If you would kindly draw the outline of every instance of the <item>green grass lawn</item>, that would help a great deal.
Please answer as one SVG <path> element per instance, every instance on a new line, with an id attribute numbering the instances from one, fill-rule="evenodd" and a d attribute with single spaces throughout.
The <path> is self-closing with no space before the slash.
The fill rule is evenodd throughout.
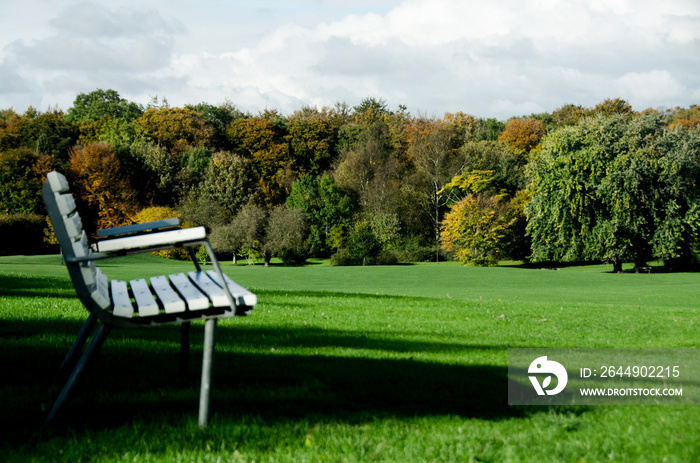
<path id="1" fill-rule="evenodd" d="M 178 327 L 113 331 L 55 427 L 43 427 L 42 420 L 66 378 L 56 370 L 86 315 L 57 256 L 0 257 L 0 427 L 0 461 L 471 461 L 700 461 L 700 406 L 513 407 L 507 405 L 507 348 L 512 347 L 698 348 L 699 273 L 611 274 L 609 265 L 530 270 L 519 266 L 471 268 L 449 263 L 380 267 L 330 267 L 321 261 L 299 268 L 225 265 L 227 274 L 258 294 L 259 304 L 250 317 L 219 322 L 210 426 L 201 431 L 197 424 L 202 324 L 194 324 L 189 377 L 178 375 Z M 130 278 L 188 270 L 189 265 L 143 255 L 100 264 L 111 278 Z"/>

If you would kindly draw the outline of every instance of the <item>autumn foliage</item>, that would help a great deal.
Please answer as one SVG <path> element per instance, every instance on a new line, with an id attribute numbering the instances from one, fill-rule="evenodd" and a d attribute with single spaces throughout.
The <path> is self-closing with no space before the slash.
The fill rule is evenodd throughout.
<path id="1" fill-rule="evenodd" d="M 167 215 L 180 216 L 206 228 L 222 250 L 264 258 L 279 257 L 288 262 L 303 260 L 308 252 L 314 257 L 347 256 L 334 262 L 351 262 L 370 248 L 370 261 L 445 259 L 446 253 L 467 264 L 490 265 L 502 257 L 521 260 L 601 259 L 616 262 L 655 259 L 690 261 L 698 242 L 700 219 L 696 169 L 700 164 L 700 111 L 698 107 L 634 111 L 625 99 L 607 99 L 591 108 L 568 103 L 553 111 L 501 121 L 460 112 L 446 113 L 442 118 L 412 115 L 403 104 L 392 110 L 382 98 L 366 98 L 354 106 L 340 102 L 331 107 L 303 107 L 288 116 L 269 108 L 254 114 L 241 111 L 228 101 L 218 106 L 204 103 L 177 108 L 155 98 L 145 107 L 121 98 L 115 90 L 99 90 L 78 96 L 67 114 L 55 108 L 42 113 L 30 106 L 23 115 L 11 109 L 0 110 L 0 214 L 45 214 L 39 191 L 47 171 L 58 170 L 68 175 L 87 232 Z M 581 217 L 581 224 L 567 228 L 571 217 Z M 238 235 L 247 229 L 245 244 Z"/>
<path id="2" fill-rule="evenodd" d="M 516 118 L 507 122 L 504 131 L 499 135 L 498 140 L 507 144 L 520 153 L 526 154 L 533 150 L 539 143 L 546 132 L 546 128 L 542 122 L 536 119 L 530 118 L 522 119 Z"/>
<path id="3" fill-rule="evenodd" d="M 74 147 L 69 151 L 70 173 L 74 198 L 85 205 L 82 213 L 84 225 L 88 231 L 93 232 L 99 229 L 113 227 L 132 223 L 137 210 L 135 200 L 136 194 L 129 182 L 114 149 L 106 143 L 96 143 L 83 147 Z"/>

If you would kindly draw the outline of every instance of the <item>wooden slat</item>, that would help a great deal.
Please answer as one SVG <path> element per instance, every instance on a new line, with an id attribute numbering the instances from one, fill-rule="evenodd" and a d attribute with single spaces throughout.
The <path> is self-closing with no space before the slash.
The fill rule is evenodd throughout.
<path id="1" fill-rule="evenodd" d="M 159 314 L 159 307 L 145 279 L 138 279 L 134 280 L 130 280 L 130 284 L 137 307 L 138 312 L 140 317 L 154 316 Z"/>
<path id="2" fill-rule="evenodd" d="M 79 214 L 76 213 L 71 216 L 64 217 L 63 221 L 66 229 L 66 231 L 71 240 L 79 239 L 82 233 L 82 223 Z"/>
<path id="3" fill-rule="evenodd" d="M 133 317 L 134 309 L 129 294 L 126 281 L 118 280 L 111 280 L 111 291 L 113 306 L 113 314 L 117 316 L 129 318 Z"/>
<path id="4" fill-rule="evenodd" d="M 95 289 L 91 295 L 92 299 L 103 309 L 107 309 L 110 305 L 109 289 L 108 284 L 108 278 L 100 269 L 95 267 L 95 275 L 96 285 Z M 94 262 L 90 264 L 94 266 Z"/>
<path id="5" fill-rule="evenodd" d="M 196 284 L 198 288 L 206 294 L 212 302 L 215 307 L 225 307 L 230 305 L 223 289 L 210 278 L 209 278 L 205 272 L 200 272 L 192 271 L 188 273 L 191 280 Z"/>
<path id="6" fill-rule="evenodd" d="M 69 191 L 69 185 L 67 180 L 65 176 L 55 171 L 53 171 L 47 174 L 47 181 L 48 181 L 52 191 L 59 193 L 61 193 Z"/>
<path id="7" fill-rule="evenodd" d="M 187 303 L 188 309 L 192 311 L 205 309 L 209 308 L 209 299 L 197 289 L 184 273 L 170 274 L 169 279 L 177 291 Z"/>
<path id="8" fill-rule="evenodd" d="M 98 242 L 96 245 L 98 252 L 106 252 L 155 246 L 162 246 L 192 241 L 203 240 L 206 236 L 206 232 L 204 227 L 195 227 L 193 228 L 181 229 L 120 238 L 110 239 Z"/>
<path id="9" fill-rule="evenodd" d="M 73 196 L 69 193 L 64 194 L 55 194 L 56 203 L 60 214 L 64 216 L 67 216 L 73 213 L 76 209 L 76 205 Z"/>
<path id="10" fill-rule="evenodd" d="M 224 274 L 223 275 L 231 294 L 238 305 L 253 306 L 257 305 L 257 296 L 231 279 L 228 275 Z M 215 270 L 208 270 L 207 273 L 214 281 L 220 284 L 219 276 Z"/>
<path id="11" fill-rule="evenodd" d="M 73 252 L 76 257 L 86 257 L 89 253 L 89 244 L 87 236 L 83 230 L 81 234 L 81 238 L 79 240 L 72 243 Z"/>
<path id="12" fill-rule="evenodd" d="M 166 313 L 175 313 L 184 312 L 186 309 L 186 303 L 182 300 L 174 289 L 169 284 L 167 277 L 163 276 L 157 276 L 150 279 L 151 285 L 163 306 Z"/>

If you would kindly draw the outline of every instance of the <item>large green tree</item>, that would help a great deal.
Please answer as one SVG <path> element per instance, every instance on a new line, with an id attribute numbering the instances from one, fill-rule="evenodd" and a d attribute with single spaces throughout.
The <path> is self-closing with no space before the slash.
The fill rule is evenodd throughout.
<path id="1" fill-rule="evenodd" d="M 23 213 L 27 214 L 40 213 L 46 213 L 40 194 L 41 186 L 47 173 L 53 169 L 53 164 L 50 157 L 38 154 L 25 148 L 0 152 L 0 213 Z"/>
<path id="2" fill-rule="evenodd" d="M 318 177 L 306 176 L 293 184 L 291 193 L 287 199 L 287 205 L 292 208 L 300 209 L 304 212 L 306 221 L 309 226 L 309 235 L 308 239 L 312 254 L 316 255 L 329 254 L 334 248 L 338 248 L 343 235 L 349 226 L 354 208 L 354 204 L 350 197 L 343 193 L 331 177 L 327 176 Z"/>
<path id="3" fill-rule="evenodd" d="M 335 148 L 338 128 L 333 125 L 333 121 L 327 111 L 319 111 L 314 108 L 307 107 L 295 113 L 289 118 L 288 127 L 294 170 L 301 176 L 308 174 L 317 176 L 329 169 L 336 153 Z"/>
<path id="4" fill-rule="evenodd" d="M 255 199 L 256 193 L 257 177 L 250 161 L 236 154 L 226 151 L 220 151 L 212 155 L 201 189 L 202 194 L 226 210 L 230 217 L 235 216 L 243 206 Z"/>
<path id="5" fill-rule="evenodd" d="M 59 110 L 52 110 L 44 113 L 32 114 L 22 126 L 21 141 L 21 145 L 43 154 L 50 155 L 55 161 L 66 162 L 68 159 L 68 151 L 75 143 L 78 137 L 78 131 L 75 125 L 65 119 L 63 112 Z"/>
<path id="6" fill-rule="evenodd" d="M 140 117 L 143 113 L 142 107 L 136 103 L 121 98 L 117 91 L 110 89 L 105 90 L 101 89 L 96 90 L 86 94 L 81 92 L 76 98 L 72 106 L 68 111 L 66 115 L 66 120 L 77 122 L 94 122 L 106 117 L 131 121 Z"/>
<path id="7" fill-rule="evenodd" d="M 580 261 L 599 260 L 613 263 L 615 271 L 620 271 L 623 262 L 631 261 L 640 267 L 652 258 L 674 259 L 689 255 L 693 237 L 697 231 L 698 209 L 695 181 L 699 154 L 696 134 L 680 129 L 670 133 L 664 128 L 661 116 L 650 114 L 631 119 L 627 113 L 608 116 L 600 115 L 582 120 L 578 125 L 558 129 L 545 139 L 542 150 L 530 165 L 532 199 L 526 208 L 528 219 L 528 232 L 532 239 L 532 258 L 536 261 Z"/>

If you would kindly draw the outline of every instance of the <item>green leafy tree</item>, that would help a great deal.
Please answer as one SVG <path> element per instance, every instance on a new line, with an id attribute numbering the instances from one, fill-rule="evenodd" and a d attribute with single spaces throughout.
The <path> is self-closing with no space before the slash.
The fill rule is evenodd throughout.
<path id="1" fill-rule="evenodd" d="M 697 142 L 692 138 L 683 138 L 684 130 L 669 132 L 665 130 L 660 115 L 649 114 L 631 120 L 624 114 L 584 119 L 579 125 L 556 130 L 545 142 L 541 153 L 530 166 L 532 199 L 525 209 L 529 218 L 527 230 L 532 239 L 533 261 L 576 261 L 599 260 L 614 263 L 614 271 L 621 271 L 622 262 L 631 261 L 640 267 L 653 258 L 671 259 L 689 255 L 697 227 L 697 194 L 695 188 L 699 152 Z"/>
<path id="2" fill-rule="evenodd" d="M 264 246 L 264 242 L 268 218 L 267 211 L 254 204 L 248 204 L 240 210 L 229 224 L 213 229 L 211 236 L 212 244 L 217 251 L 224 252 L 231 252 L 234 256 L 234 263 L 236 255 L 245 255 L 249 264 L 253 263 L 256 256 L 262 255 L 266 266 L 270 263 L 270 254 Z"/>
<path id="3" fill-rule="evenodd" d="M 586 109 L 579 105 L 567 104 L 555 110 L 552 114 L 552 119 L 555 126 L 556 127 L 577 125 L 581 119 L 586 116 Z"/>
<path id="4" fill-rule="evenodd" d="M 32 214 L 45 214 L 45 210 L 41 196 L 41 188 L 47 173 L 54 169 L 53 163 L 50 157 L 38 154 L 25 148 L 21 148 L 0 153 L 0 212 L 7 214 L 11 213 Z"/>
<path id="5" fill-rule="evenodd" d="M 366 264 L 368 259 L 377 256 L 382 249 L 381 243 L 375 234 L 370 223 L 363 221 L 357 221 L 347 237 L 347 248 L 352 256 L 362 262 L 362 266 Z"/>
<path id="6" fill-rule="evenodd" d="M 380 98 L 368 97 L 362 100 L 358 105 L 353 108 L 353 122 L 363 127 L 368 127 L 377 122 L 386 122 L 385 119 L 390 113 L 385 100 Z"/>
<path id="7" fill-rule="evenodd" d="M 664 131 L 656 148 L 666 154 L 656 166 L 658 170 L 656 212 L 655 218 L 656 224 L 651 242 L 654 257 L 665 260 L 668 265 L 687 265 L 693 262 L 698 242 L 698 234 L 700 230 L 700 129 L 686 130 L 682 126 L 670 131 Z"/>
<path id="8" fill-rule="evenodd" d="M 307 241 L 308 227 L 304 217 L 304 213 L 301 209 L 291 208 L 286 205 L 278 205 L 270 211 L 263 247 L 263 254 L 273 257 L 279 257 L 285 265 L 299 265 L 303 264 L 308 256 L 308 246 Z"/>
<path id="9" fill-rule="evenodd" d="M 329 169 L 336 153 L 335 148 L 337 133 L 337 128 L 333 126 L 333 121 L 327 112 L 309 108 L 304 108 L 290 117 L 288 123 L 288 129 L 293 159 L 293 169 L 300 177 L 307 174 L 317 176 Z"/>
<path id="10" fill-rule="evenodd" d="M 65 119 L 63 113 L 57 110 L 53 110 L 45 113 L 38 114 L 34 117 L 30 117 L 26 122 L 22 124 L 21 145 L 40 153 L 49 155 L 57 162 L 66 162 L 68 159 L 68 151 L 75 143 L 78 137 L 78 130 L 76 126 Z"/>
<path id="11" fill-rule="evenodd" d="M 395 212 L 400 198 L 399 167 L 391 141 L 391 136 L 388 126 L 381 121 L 373 124 L 361 133 L 360 138 L 353 148 L 343 153 L 336 168 L 333 173 L 333 177 L 340 187 L 354 195 L 363 211 L 372 213 L 387 212 Z"/>
<path id="12" fill-rule="evenodd" d="M 231 218 L 246 204 L 254 200 L 257 195 L 257 176 L 250 161 L 236 154 L 225 151 L 220 151 L 212 155 L 201 189 L 202 194 L 226 210 Z"/>
<path id="13" fill-rule="evenodd" d="M 305 176 L 292 185 L 292 190 L 287 200 L 287 206 L 303 211 L 306 222 L 309 227 L 309 234 L 308 241 L 313 255 L 328 255 L 333 248 L 338 248 L 345 232 L 348 227 L 355 207 L 351 198 L 345 194 L 341 190 L 331 177 L 327 176 L 317 177 Z"/>
<path id="14" fill-rule="evenodd" d="M 109 89 L 107 90 L 98 89 L 89 93 L 80 93 L 76 98 L 72 106 L 68 111 L 66 115 L 66 120 L 74 122 L 94 122 L 106 117 L 128 121 L 132 121 L 138 118 L 143 114 L 143 110 L 141 106 L 135 103 L 122 98 L 117 91 Z"/>
<path id="15" fill-rule="evenodd" d="M 158 145 L 152 142 L 143 141 L 132 144 L 129 151 L 129 158 L 135 162 L 138 166 L 135 173 L 141 180 L 157 205 L 172 206 L 179 198 L 181 192 L 177 184 L 177 176 L 180 169 L 180 165 L 178 157 L 171 155 L 164 146 Z"/>
<path id="16" fill-rule="evenodd" d="M 194 105 L 186 105 L 185 108 L 193 110 L 205 118 L 208 123 L 213 127 L 214 131 L 212 138 L 212 147 L 216 150 L 230 150 L 234 148 L 228 140 L 227 131 L 228 127 L 234 120 L 251 116 L 245 114 L 236 108 L 229 100 L 217 106 L 206 103 L 201 103 Z"/>

